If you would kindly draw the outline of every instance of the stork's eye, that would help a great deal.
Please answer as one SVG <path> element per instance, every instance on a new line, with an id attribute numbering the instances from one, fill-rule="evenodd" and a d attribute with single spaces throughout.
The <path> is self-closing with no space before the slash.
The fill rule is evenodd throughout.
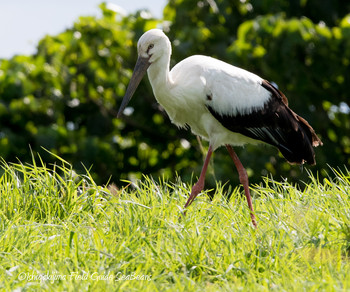
<path id="1" fill-rule="evenodd" d="M 154 46 L 154 44 L 150 44 L 148 47 L 148 50 L 152 49 Z"/>

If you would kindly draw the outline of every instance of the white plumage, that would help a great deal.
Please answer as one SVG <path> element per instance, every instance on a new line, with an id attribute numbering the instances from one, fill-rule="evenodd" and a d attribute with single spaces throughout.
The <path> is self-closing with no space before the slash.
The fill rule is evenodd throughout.
<path id="1" fill-rule="evenodd" d="M 258 76 L 245 70 L 235 67 L 223 62 L 210 57 L 195 55 L 187 58 L 176 65 L 169 73 L 169 81 L 170 86 L 164 91 L 158 93 L 158 89 L 153 87 L 154 93 L 159 103 L 165 108 L 173 122 L 177 125 L 182 126 L 187 123 L 190 126 L 193 133 L 200 136 L 209 141 L 214 150 L 218 147 L 226 144 L 237 145 L 243 145 L 246 143 L 256 143 L 256 141 L 237 133 L 228 130 L 221 125 L 208 111 L 206 106 L 210 105 L 214 110 L 223 115 L 250 114 L 253 110 L 262 108 L 269 98 L 271 94 L 261 86 L 262 79 Z M 148 70 L 159 70 L 158 65 Z M 177 99 L 175 103 L 169 101 L 173 99 Z M 166 107 L 168 103 L 170 108 Z"/>
<path id="2" fill-rule="evenodd" d="M 268 82 L 256 75 L 247 71 L 210 57 L 197 55 L 189 57 L 179 63 L 169 72 L 171 45 L 166 35 L 160 29 L 152 29 L 142 35 L 138 42 L 138 58 L 133 75 L 118 113 L 120 115 L 130 100 L 143 76 L 147 70 L 154 94 L 157 100 L 167 112 L 172 122 L 179 127 L 190 126 L 193 133 L 209 141 L 209 149 L 200 178 L 193 188 L 185 207 L 189 206 L 204 186 L 205 174 L 210 157 L 213 151 L 220 146 L 225 145 L 239 172 L 240 180 L 243 185 L 251 212 L 252 222 L 256 226 L 249 190 L 247 174 L 230 145 L 243 145 L 247 143 L 266 142 L 279 148 L 284 156 L 291 162 L 301 163 L 305 161 L 314 164 L 314 156 L 312 147 L 322 143 L 307 122 L 289 109 L 285 96 Z M 301 140 L 303 146 L 293 145 Z"/>

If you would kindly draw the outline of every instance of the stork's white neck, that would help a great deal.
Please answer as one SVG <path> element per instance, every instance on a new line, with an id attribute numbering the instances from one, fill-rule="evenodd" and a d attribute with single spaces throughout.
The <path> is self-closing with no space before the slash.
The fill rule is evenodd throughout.
<path id="1" fill-rule="evenodd" d="M 178 100 L 176 95 L 172 94 L 172 91 L 174 86 L 174 82 L 171 76 L 169 67 L 170 65 L 171 48 L 170 43 L 164 50 L 162 54 L 152 63 L 148 69 L 148 75 L 153 91 L 155 97 L 158 102 L 165 110 L 168 114 L 172 122 L 178 110 L 179 105 Z"/>
<path id="2" fill-rule="evenodd" d="M 170 87 L 172 83 L 169 72 L 170 60 L 170 52 L 166 53 L 168 54 L 164 54 L 158 59 L 151 64 L 147 72 L 148 72 L 148 76 L 155 96 L 159 102 L 163 95 Z"/>

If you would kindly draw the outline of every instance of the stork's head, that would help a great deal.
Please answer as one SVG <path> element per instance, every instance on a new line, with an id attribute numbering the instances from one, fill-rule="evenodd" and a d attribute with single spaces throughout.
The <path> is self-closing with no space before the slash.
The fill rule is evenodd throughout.
<path id="1" fill-rule="evenodd" d="M 171 45 L 169 40 L 165 34 L 159 29 L 151 29 L 142 35 L 139 40 L 137 45 L 138 53 L 138 58 L 130 81 L 121 105 L 117 116 L 119 117 L 131 99 L 140 82 L 145 74 L 147 70 L 151 65 L 159 60 L 161 56 L 165 55 L 169 56 L 171 52 Z"/>
<path id="2" fill-rule="evenodd" d="M 151 64 L 161 57 L 161 56 L 165 54 L 169 54 L 169 49 L 171 52 L 171 45 L 169 40 L 162 30 L 158 29 L 151 29 L 142 35 L 139 40 L 137 45 L 138 53 L 138 57 L 147 59 L 150 64 Z"/>

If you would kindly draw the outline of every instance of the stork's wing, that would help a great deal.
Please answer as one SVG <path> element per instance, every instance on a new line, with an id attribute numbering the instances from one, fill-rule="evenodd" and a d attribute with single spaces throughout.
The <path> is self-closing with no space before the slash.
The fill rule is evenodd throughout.
<path id="1" fill-rule="evenodd" d="M 288 106 L 287 98 L 280 91 L 267 81 L 261 80 L 259 90 L 263 97 L 264 105 L 258 104 L 255 108 L 253 102 L 250 102 L 250 112 L 247 108 L 243 111 L 238 109 L 233 112 L 228 109 L 220 108 L 213 102 L 209 102 L 206 104 L 209 111 L 224 127 L 233 132 L 239 133 L 254 139 L 262 141 L 277 147 L 288 161 L 292 163 L 302 163 L 306 162 L 312 165 L 316 163 L 315 162 L 313 146 L 323 145 L 308 122 L 293 112 Z M 258 96 L 254 99 L 259 102 Z M 211 99 L 214 101 L 216 95 Z M 267 94 L 267 99 L 263 96 Z"/>

